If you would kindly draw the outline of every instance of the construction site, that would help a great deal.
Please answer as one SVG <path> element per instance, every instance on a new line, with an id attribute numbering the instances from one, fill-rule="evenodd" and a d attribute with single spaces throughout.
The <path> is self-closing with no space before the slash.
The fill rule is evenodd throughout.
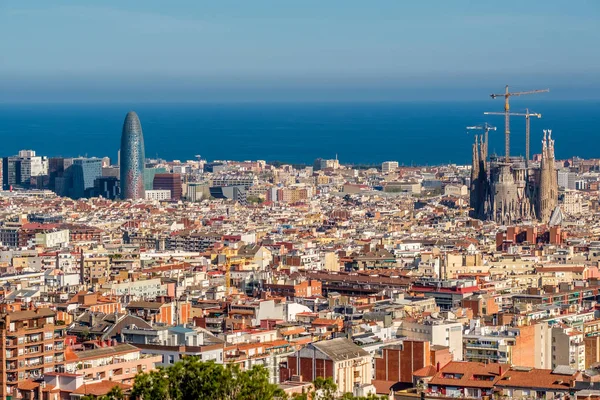
<path id="1" fill-rule="evenodd" d="M 510 97 L 521 96 L 549 92 L 549 89 L 542 89 L 518 92 L 510 92 L 507 85 L 504 93 L 491 94 L 492 99 L 504 98 L 504 110 L 500 112 L 485 112 L 484 115 L 505 115 L 505 154 L 501 156 L 489 154 L 489 131 L 496 131 L 496 127 L 488 124 L 467 127 L 467 131 L 480 131 L 475 136 L 473 147 L 470 192 L 471 217 L 483 220 L 491 220 L 503 225 L 528 221 L 537 221 L 550 225 L 559 224 L 562 219 L 562 214 L 558 205 L 558 182 L 555 161 L 554 143 L 551 130 L 543 130 L 541 157 L 530 158 L 530 118 L 541 118 L 541 114 L 530 112 L 528 108 L 524 113 L 510 112 Z M 511 156 L 510 151 L 511 134 L 510 129 L 511 117 L 524 117 L 526 126 L 526 148 L 524 156 Z"/>

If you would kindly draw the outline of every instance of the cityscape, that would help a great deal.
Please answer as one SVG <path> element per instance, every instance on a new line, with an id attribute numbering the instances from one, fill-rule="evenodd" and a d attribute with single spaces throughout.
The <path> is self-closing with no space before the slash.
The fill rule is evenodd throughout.
<path id="1" fill-rule="evenodd" d="M 157 133 L 159 117 L 131 100 L 120 112 L 123 119 L 101 135 L 106 147 L 78 143 L 86 156 L 58 156 L 33 136 L 9 137 L 22 146 L 19 151 L 2 150 L 0 168 L 0 399 L 51 400 L 226 400 L 293 400 L 539 399 L 600 400 L 600 158 L 563 156 L 576 143 L 572 131 L 564 132 L 542 105 L 566 93 L 560 79 L 532 79 L 530 85 L 514 75 L 519 84 L 489 82 L 481 91 L 482 108 L 471 115 L 472 125 L 448 118 L 445 134 L 460 131 L 471 143 L 447 149 L 451 158 L 470 162 L 422 163 L 400 157 L 379 162 L 382 152 L 365 156 L 366 163 L 344 158 L 343 141 L 360 141 L 342 132 L 336 142 L 307 139 L 322 157 L 295 163 L 261 158 L 260 145 L 269 139 L 256 135 L 252 144 L 257 159 L 213 159 L 194 153 L 196 147 L 179 136 L 176 112 L 170 130 Z M 85 21 L 126 21 L 156 43 L 165 58 L 183 52 L 174 39 L 163 42 L 155 33 L 188 41 L 202 24 L 209 33 L 231 9 L 187 4 L 184 11 L 146 8 L 132 1 L 131 8 L 50 7 L 44 11 Z M 374 18 L 373 30 L 388 20 L 349 1 L 354 17 L 342 13 L 342 28 L 356 17 Z M 242 123 L 232 132 L 222 126 L 221 146 L 228 149 L 249 146 L 243 136 L 235 136 Z M 298 149 L 286 135 L 286 124 L 276 145 L 282 160 Z M 75 154 L 58 133 L 78 121 L 56 118 L 56 140 L 65 154 Z M 262 7 L 268 3 L 293 28 L 306 9 L 296 9 L 293 19 L 272 3 L 257 0 Z M 181 148 L 182 159 L 166 159 L 148 149 Z M 390 148 L 392 144 L 365 128 L 360 139 Z M 385 4 L 397 16 L 416 11 L 425 22 L 424 9 Z M 472 9 L 457 5 L 451 12 L 468 26 Z M 103 64 L 129 56 L 136 46 L 126 44 Z M 489 23 L 509 26 L 518 19 L 512 11 Z M 432 149 L 407 139 L 408 152 L 427 154 Z M 600 32 L 594 20 L 578 14 L 583 29 Z M 12 17 L 36 18 L 35 12 L 10 8 Z M 246 24 L 244 13 L 258 12 L 243 6 L 234 23 Z M 159 57 L 155 67 L 179 72 Z M 218 43 L 232 33 L 220 26 Z M 262 36 L 261 44 L 276 44 L 277 38 Z M 443 22 L 443 11 L 436 10 L 431 18 Z M 261 60 L 259 49 L 253 49 L 251 60 Z M 343 57 L 336 67 L 347 72 Z M 289 118 L 289 124 L 302 124 L 302 119 Z M 218 60 L 224 53 L 209 47 Z M 240 76 L 236 84 L 252 86 Z M 586 144 L 596 143 L 591 132 Z M 311 69 L 297 60 L 302 71 Z M 422 118 L 437 118 L 433 111 Z"/>

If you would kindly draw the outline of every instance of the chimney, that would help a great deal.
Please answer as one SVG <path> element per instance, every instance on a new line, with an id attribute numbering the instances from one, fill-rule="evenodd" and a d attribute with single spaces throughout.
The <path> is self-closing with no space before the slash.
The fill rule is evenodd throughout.
<path id="1" fill-rule="evenodd" d="M 502 376 L 503 375 L 503 371 L 501 363 L 499 366 L 499 376 Z"/>
<path id="2" fill-rule="evenodd" d="M 440 370 L 440 363 L 438 360 L 436 367 L 436 371 L 439 372 Z"/>

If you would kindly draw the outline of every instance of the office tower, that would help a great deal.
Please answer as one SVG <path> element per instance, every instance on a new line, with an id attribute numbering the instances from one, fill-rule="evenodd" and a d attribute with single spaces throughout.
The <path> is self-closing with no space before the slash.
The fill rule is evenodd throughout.
<path id="1" fill-rule="evenodd" d="M 49 186 L 47 187 L 51 190 L 56 192 L 56 178 L 62 178 L 65 170 L 64 165 L 64 158 L 60 157 L 54 157 L 49 159 L 48 164 Z"/>
<path id="2" fill-rule="evenodd" d="M 48 173 L 48 159 L 45 157 L 37 156 L 34 150 L 21 150 L 17 156 L 8 157 L 3 159 L 3 186 L 6 188 L 17 185 L 29 185 L 30 178 L 45 175 Z"/>
<path id="3" fill-rule="evenodd" d="M 94 183 L 94 196 L 100 196 L 104 198 L 113 200 L 120 197 L 120 186 L 119 181 L 116 177 L 110 176 L 104 176 L 96 179 Z"/>
<path id="4" fill-rule="evenodd" d="M 176 201 L 181 199 L 182 191 L 181 174 L 160 173 L 155 175 L 153 183 L 153 190 L 171 190 L 171 199 Z"/>
<path id="5" fill-rule="evenodd" d="M 153 190 L 154 178 L 156 174 L 163 173 L 167 173 L 167 172 L 166 168 L 162 167 L 150 167 L 144 169 L 144 186 L 145 190 Z"/>
<path id="6" fill-rule="evenodd" d="M 136 113 L 131 111 L 126 116 L 123 126 L 121 139 L 120 162 L 120 173 L 121 195 L 122 199 L 144 199 L 144 169 L 145 157 L 143 133 L 140 121 Z"/>
<path id="7" fill-rule="evenodd" d="M 72 178 L 72 184 L 69 196 L 74 199 L 77 199 L 85 197 L 93 197 L 94 185 L 96 179 L 102 177 L 102 159 L 98 158 L 75 158 L 70 168 L 70 175 Z"/>

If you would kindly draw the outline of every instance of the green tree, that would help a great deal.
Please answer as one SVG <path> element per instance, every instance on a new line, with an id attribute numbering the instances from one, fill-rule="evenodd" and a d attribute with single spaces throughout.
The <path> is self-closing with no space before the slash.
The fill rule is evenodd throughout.
<path id="1" fill-rule="evenodd" d="M 264 366 L 256 365 L 251 370 L 243 371 L 237 376 L 237 384 L 239 388 L 238 400 L 267 400 L 285 398 L 285 393 L 275 385 L 269 383 L 269 372 Z"/>
<path id="2" fill-rule="evenodd" d="M 136 376 L 131 397 L 142 400 L 263 400 L 284 399 L 286 394 L 275 385 L 269 383 L 268 369 L 258 365 L 247 371 L 241 371 L 238 365 L 223 365 L 212 362 L 202 362 L 196 357 L 186 357 L 181 361 L 167 368 L 162 368 L 146 373 L 140 373 Z"/>
<path id="3" fill-rule="evenodd" d="M 161 368 L 146 373 L 139 373 L 136 375 L 134 384 L 132 390 L 132 397 L 143 400 L 159 400 L 163 399 L 165 400 L 170 398 L 168 388 L 169 384 L 167 375 L 165 369 Z"/>
<path id="4" fill-rule="evenodd" d="M 123 400 L 124 398 L 124 394 L 120 386 L 114 386 L 106 395 L 102 397 L 102 400 Z"/>
<path id="5" fill-rule="evenodd" d="M 334 400 L 336 395 L 337 387 L 335 383 L 332 378 L 317 377 L 313 382 L 313 384 L 315 391 L 311 399 L 318 400 Z"/>

